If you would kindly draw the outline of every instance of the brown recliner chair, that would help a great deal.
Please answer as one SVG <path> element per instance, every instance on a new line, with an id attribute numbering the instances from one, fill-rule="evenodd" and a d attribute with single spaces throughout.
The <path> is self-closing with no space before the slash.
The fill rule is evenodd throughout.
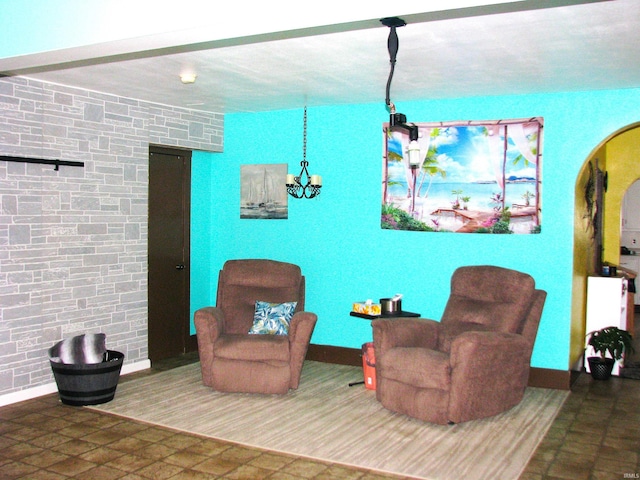
<path id="1" fill-rule="evenodd" d="M 458 268 L 452 276 L 450 296 L 441 321 L 414 318 L 378 319 L 372 322 L 376 360 L 377 398 L 385 408 L 437 424 L 458 423 L 494 415 L 509 409 L 521 402 L 528 382 L 531 355 L 547 292 L 535 288 L 534 279 L 527 274 L 495 266 L 470 266 Z"/>
<path id="2" fill-rule="evenodd" d="M 297 265 L 268 259 L 228 260 L 219 274 L 216 307 L 207 307 L 197 310 L 194 316 L 203 383 L 218 391 L 275 394 L 285 394 L 290 389 L 298 388 L 302 367 L 317 317 L 314 313 L 304 312 L 305 296 L 305 279 Z M 288 334 L 248 334 L 254 323 L 254 316 L 257 301 L 274 303 L 297 302 L 288 330 Z"/>

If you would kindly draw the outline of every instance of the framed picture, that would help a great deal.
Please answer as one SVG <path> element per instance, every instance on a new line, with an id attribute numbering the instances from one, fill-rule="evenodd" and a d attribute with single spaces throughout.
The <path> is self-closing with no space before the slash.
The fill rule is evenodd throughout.
<path id="1" fill-rule="evenodd" d="M 384 140 L 381 227 L 385 229 L 468 233 L 536 234 L 541 231 L 541 219 L 543 120 L 540 116 L 526 119 L 424 123 L 418 123 L 419 163 L 410 165 L 408 160 L 409 138 L 406 132 L 389 129 L 388 124 L 383 125 Z"/>
<path id="2" fill-rule="evenodd" d="M 252 165 L 241 165 L 240 213 L 240 219 L 288 219 L 288 197 L 285 184 L 288 164 L 254 164 Z"/>

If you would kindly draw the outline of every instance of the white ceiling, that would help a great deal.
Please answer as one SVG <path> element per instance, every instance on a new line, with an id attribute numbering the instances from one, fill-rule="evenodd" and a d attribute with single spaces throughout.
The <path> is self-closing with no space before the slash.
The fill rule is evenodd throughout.
<path id="1" fill-rule="evenodd" d="M 321 105 L 384 102 L 389 68 L 387 45 L 388 28 L 381 25 L 377 17 L 352 22 L 208 41 L 172 35 L 153 45 L 133 42 L 123 46 L 123 42 L 0 60 L 0 72 L 160 103 L 222 113 L 287 109 Z M 632 88 L 640 86 L 640 0 L 587 1 L 571 0 L 526 0 L 402 16 L 408 25 L 397 29 L 400 45 L 390 97 L 402 112 L 402 101 L 493 95 Z M 178 78 L 182 72 L 194 72 L 198 76 L 195 84 L 183 85 Z"/>

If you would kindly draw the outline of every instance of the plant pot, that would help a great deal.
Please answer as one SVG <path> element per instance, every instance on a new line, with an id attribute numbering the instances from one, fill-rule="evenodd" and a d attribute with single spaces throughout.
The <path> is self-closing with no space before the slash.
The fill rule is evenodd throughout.
<path id="1" fill-rule="evenodd" d="M 611 376 L 612 371 L 615 363 L 613 359 L 609 358 L 602 359 L 601 357 L 588 357 L 589 366 L 593 380 L 608 380 Z"/>
<path id="2" fill-rule="evenodd" d="M 102 363 L 80 364 L 66 364 L 49 360 L 56 382 L 62 403 L 73 406 L 94 405 L 109 402 L 114 398 L 125 354 L 107 349 L 106 358 Z"/>

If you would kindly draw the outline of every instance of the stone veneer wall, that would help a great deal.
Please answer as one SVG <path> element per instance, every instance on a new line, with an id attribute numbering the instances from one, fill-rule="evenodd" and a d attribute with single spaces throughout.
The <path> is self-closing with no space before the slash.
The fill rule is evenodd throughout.
<path id="1" fill-rule="evenodd" d="M 223 133 L 223 115 L 189 110 L 16 77 L 0 79 L 0 155 L 79 161 L 85 162 L 84 168 L 63 166 L 56 172 L 53 166 L 0 161 L 0 396 L 53 382 L 46 351 L 56 341 L 82 333 L 105 332 L 108 348 L 124 352 L 128 364 L 148 359 L 147 332 L 147 235 L 149 145 L 154 144 L 209 151 L 222 151 Z"/>

